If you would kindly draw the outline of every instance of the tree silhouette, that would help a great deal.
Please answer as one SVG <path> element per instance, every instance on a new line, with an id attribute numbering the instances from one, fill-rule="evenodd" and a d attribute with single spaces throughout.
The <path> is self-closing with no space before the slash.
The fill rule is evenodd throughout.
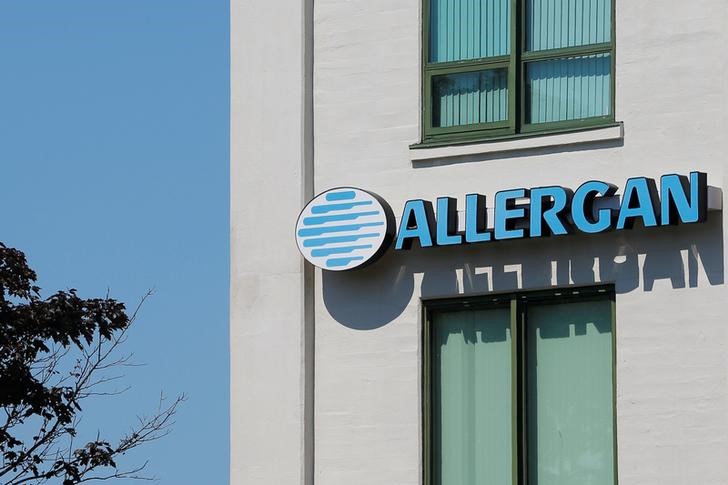
<path id="1" fill-rule="evenodd" d="M 132 315 L 128 315 L 124 304 L 109 297 L 88 299 L 79 298 L 75 289 L 60 291 L 45 299 L 41 298 L 36 273 L 28 266 L 24 252 L 0 244 L 0 409 L 0 482 L 6 485 L 37 484 L 53 481 L 68 485 L 91 481 L 118 478 L 151 479 L 142 474 L 147 462 L 129 469 L 117 466 L 117 458 L 133 449 L 170 433 L 178 406 L 185 398 L 184 394 L 169 402 L 161 395 L 159 408 L 150 416 L 141 416 L 128 433 L 113 443 L 97 435 L 94 440 L 78 447 L 74 444 L 84 401 L 93 397 L 118 395 L 126 389 L 107 391 L 108 385 L 124 376 L 119 371 L 132 364 L 129 355 L 118 356 L 119 347 L 125 342 L 127 332 L 147 294 Z"/>

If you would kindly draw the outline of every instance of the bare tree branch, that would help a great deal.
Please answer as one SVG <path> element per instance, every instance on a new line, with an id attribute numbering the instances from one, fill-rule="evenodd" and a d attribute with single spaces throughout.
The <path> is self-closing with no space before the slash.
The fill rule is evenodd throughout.
<path id="1" fill-rule="evenodd" d="M 119 370 L 141 365 L 132 361 L 133 353 L 119 354 L 120 348 L 127 340 L 129 330 L 146 300 L 154 293 L 150 290 L 143 296 L 130 316 L 126 312 L 123 304 L 109 298 L 82 300 L 73 289 L 58 293 L 43 301 L 38 288 L 33 285 L 35 273 L 27 267 L 23 253 L 0 244 L 0 406 L 4 413 L 0 426 L 0 475 L 3 485 L 40 484 L 59 479 L 66 485 L 115 479 L 154 480 L 143 473 L 147 465 L 124 467 L 117 465 L 116 460 L 130 451 L 170 434 L 179 405 L 187 399 L 183 394 L 168 402 L 161 393 L 158 409 L 149 416 L 141 416 L 129 432 L 112 443 L 97 433 L 95 439 L 80 447 L 76 445 L 82 403 L 91 399 L 117 396 L 127 391 L 129 386 L 114 387 L 126 376 Z"/>

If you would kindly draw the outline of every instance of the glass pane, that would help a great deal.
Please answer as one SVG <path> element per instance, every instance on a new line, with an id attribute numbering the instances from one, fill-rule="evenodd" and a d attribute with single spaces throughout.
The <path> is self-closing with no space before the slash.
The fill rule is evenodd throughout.
<path id="1" fill-rule="evenodd" d="M 540 123 L 579 119 L 609 115 L 611 110 L 611 55 L 606 53 L 581 57 L 575 57 L 526 63 L 526 123 Z"/>
<path id="2" fill-rule="evenodd" d="M 528 309 L 527 364 L 528 397 L 527 403 L 529 473 L 530 483 L 541 485 L 614 485 L 614 461 L 611 308 L 610 301 L 599 301 L 549 305 L 533 305 Z"/>
<path id="3" fill-rule="evenodd" d="M 432 95 L 433 127 L 444 127 L 503 121 L 508 120 L 508 88 L 507 69 L 493 69 L 489 70 L 432 76 Z"/>
<path id="4" fill-rule="evenodd" d="M 433 485 L 472 485 L 481 484 L 510 485 L 512 474 L 511 353 L 510 314 L 508 308 L 480 311 L 439 313 L 434 316 L 432 331 L 432 481 Z"/>
<path id="5" fill-rule="evenodd" d="M 536 51 L 611 42 L 611 23 L 612 7 L 611 0 L 526 0 L 526 51 Z"/>
<path id="6" fill-rule="evenodd" d="M 430 0 L 430 35 L 429 62 L 444 62 L 506 55 L 510 54 L 510 0 Z"/>

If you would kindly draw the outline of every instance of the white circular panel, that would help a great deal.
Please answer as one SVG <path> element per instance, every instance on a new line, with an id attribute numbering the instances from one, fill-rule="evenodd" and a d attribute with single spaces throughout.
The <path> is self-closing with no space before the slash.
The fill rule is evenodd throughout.
<path id="1" fill-rule="evenodd" d="M 334 271 L 342 271 L 357 268 L 375 260 L 389 246 L 394 234 L 392 211 L 384 200 L 374 194 L 357 188 L 343 187 L 329 190 L 320 194 L 308 203 L 299 216 L 296 227 L 296 240 L 300 251 L 305 259 L 319 268 Z"/>

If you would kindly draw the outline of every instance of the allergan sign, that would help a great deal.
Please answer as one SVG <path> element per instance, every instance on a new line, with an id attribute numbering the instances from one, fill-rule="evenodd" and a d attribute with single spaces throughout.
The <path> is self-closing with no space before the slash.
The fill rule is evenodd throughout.
<path id="1" fill-rule="evenodd" d="M 296 227 L 296 240 L 303 257 L 316 266 L 327 270 L 340 271 L 364 267 L 379 258 L 394 242 L 395 250 L 409 250 L 415 243 L 424 248 L 470 244 L 486 244 L 497 241 L 567 235 L 577 233 L 595 234 L 615 230 L 631 230 L 638 219 L 645 228 L 673 225 L 701 223 L 707 219 L 708 199 L 707 174 L 692 171 L 688 176 L 673 174 L 663 175 L 658 186 L 653 178 L 637 177 L 628 179 L 619 197 L 617 186 L 601 181 L 587 181 L 575 190 L 559 186 L 511 189 L 498 192 L 493 197 L 492 218 L 486 208 L 486 196 L 476 193 L 465 195 L 464 212 L 458 212 L 458 201 L 451 197 L 438 197 L 434 204 L 428 200 L 416 199 L 405 202 L 398 228 L 393 212 L 388 203 L 376 194 L 353 187 L 334 188 L 320 194 L 309 202 L 299 216 Z"/>

